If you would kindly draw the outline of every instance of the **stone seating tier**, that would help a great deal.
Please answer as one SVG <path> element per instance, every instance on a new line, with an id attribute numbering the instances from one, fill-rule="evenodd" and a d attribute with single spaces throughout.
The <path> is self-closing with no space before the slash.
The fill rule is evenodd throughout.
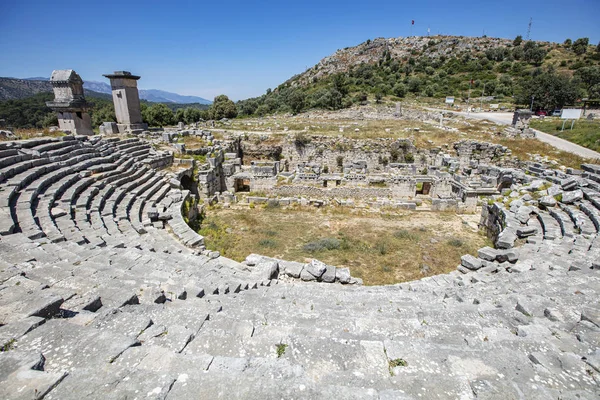
<path id="1" fill-rule="evenodd" d="M 0 287 L 0 397 L 13 399 L 148 398 L 291 398 L 390 399 L 459 398 L 596 399 L 600 394 L 600 310 L 597 299 L 600 294 L 600 249 L 598 193 L 585 177 L 567 184 L 556 205 L 544 206 L 525 190 L 507 206 L 495 202 L 481 222 L 497 234 L 496 248 L 487 247 L 464 257 L 456 271 L 396 285 L 375 287 L 305 282 L 315 266 L 253 255 L 241 264 L 204 249 L 180 212 L 190 193 L 174 186 L 171 178 L 153 167 L 171 161 L 173 155 L 158 153 L 137 138 L 66 137 L 0 144 Z M 567 178 L 536 164 L 536 171 L 558 185 Z M 327 274 L 350 280 L 343 268 L 324 266 L 323 277 Z M 587 175 L 600 171 L 597 166 L 582 166 Z M 151 219 L 158 211 L 165 219 Z"/>

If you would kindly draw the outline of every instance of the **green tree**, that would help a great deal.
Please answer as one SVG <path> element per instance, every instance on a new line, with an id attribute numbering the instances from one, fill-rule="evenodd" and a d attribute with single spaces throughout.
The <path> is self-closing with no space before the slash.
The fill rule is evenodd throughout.
<path id="1" fill-rule="evenodd" d="M 563 46 L 566 48 L 570 48 L 572 45 L 572 40 L 569 38 L 568 38 L 564 41 Z"/>
<path id="2" fill-rule="evenodd" d="M 142 116 L 145 122 L 152 126 L 163 126 L 172 125 L 174 122 L 174 115 L 171 109 L 167 105 L 160 103 L 156 103 L 146 108 L 142 112 Z"/>
<path id="3" fill-rule="evenodd" d="M 377 88 L 375 92 L 375 99 L 377 104 L 381 103 L 383 97 L 383 93 L 382 93 L 381 89 Z"/>
<path id="4" fill-rule="evenodd" d="M 410 77 L 408 81 L 408 90 L 413 93 L 418 93 L 420 90 L 422 84 L 421 80 L 417 77 Z"/>
<path id="5" fill-rule="evenodd" d="M 116 118 L 114 110 L 114 106 L 111 104 L 107 104 L 96 110 L 92 110 L 91 114 L 92 126 L 96 127 L 100 126 L 103 122 L 116 122 Z"/>
<path id="6" fill-rule="evenodd" d="M 523 60 L 531 64 L 538 65 L 543 61 L 546 55 L 546 51 L 534 42 L 529 40 L 524 46 Z"/>
<path id="7" fill-rule="evenodd" d="M 259 105 L 258 101 L 255 99 L 246 99 L 248 100 L 241 101 L 236 104 L 236 105 L 238 109 L 238 114 L 241 115 L 251 115 L 255 114 Z"/>
<path id="8" fill-rule="evenodd" d="M 237 109 L 234 103 L 225 95 L 220 95 L 215 97 L 213 103 L 209 109 L 211 119 L 218 120 L 225 118 L 235 118 L 237 115 Z"/>
<path id="9" fill-rule="evenodd" d="M 575 82 L 567 76 L 546 71 L 538 74 L 522 85 L 522 90 L 517 94 L 516 99 L 517 103 L 522 104 L 530 104 L 532 96 L 534 96 L 534 108 L 550 109 L 561 108 L 565 105 L 572 104 L 577 98 L 579 94 L 579 90 Z"/>
<path id="10" fill-rule="evenodd" d="M 579 38 L 573 43 L 572 48 L 576 55 L 582 55 L 586 53 L 587 52 L 587 48 L 589 44 L 589 38 Z"/>
<path id="11" fill-rule="evenodd" d="M 180 122 L 184 122 L 184 110 L 185 109 L 181 108 L 177 110 L 176 110 L 174 118 L 177 123 Z"/>
<path id="12" fill-rule="evenodd" d="M 191 124 L 197 122 L 201 119 L 201 110 L 198 109 L 193 107 L 188 107 L 183 110 L 185 111 L 184 112 L 183 119 L 186 124 Z"/>
<path id="13" fill-rule="evenodd" d="M 393 90 L 394 95 L 401 98 L 405 97 L 407 90 L 405 85 L 401 83 L 396 83 L 398 84 L 394 85 Z"/>
<path id="14" fill-rule="evenodd" d="M 347 84 L 345 75 L 343 73 L 339 73 L 339 74 L 334 75 L 333 81 L 333 85 L 336 90 L 342 94 L 342 96 L 347 96 L 348 92 Z"/>
<path id="15" fill-rule="evenodd" d="M 301 112 L 304 107 L 305 103 L 305 95 L 301 91 L 297 90 L 287 97 L 287 104 L 290 108 L 294 114 Z"/>
<path id="16" fill-rule="evenodd" d="M 590 67 L 584 67 L 579 69 L 575 72 L 574 76 L 580 80 L 585 88 L 589 96 L 591 97 L 592 88 L 600 84 L 600 66 L 592 66 Z"/>
<path id="17" fill-rule="evenodd" d="M 57 126 L 58 124 L 58 119 L 56 113 L 52 112 L 46 115 L 42 121 L 42 126 L 45 128 L 52 126 Z"/>
<path id="18" fill-rule="evenodd" d="M 513 46 L 518 46 L 522 44 L 523 39 L 521 35 L 517 35 L 513 41 Z"/>

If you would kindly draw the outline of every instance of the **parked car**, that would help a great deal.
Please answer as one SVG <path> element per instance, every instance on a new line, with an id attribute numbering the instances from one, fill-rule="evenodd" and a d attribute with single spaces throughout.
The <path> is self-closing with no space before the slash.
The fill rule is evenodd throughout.
<path id="1" fill-rule="evenodd" d="M 557 109 L 553 111 L 551 115 L 554 116 L 561 116 L 562 110 L 558 109 Z"/>
<path id="2" fill-rule="evenodd" d="M 535 113 L 536 116 L 546 116 L 547 114 L 548 113 L 544 110 L 537 110 Z"/>

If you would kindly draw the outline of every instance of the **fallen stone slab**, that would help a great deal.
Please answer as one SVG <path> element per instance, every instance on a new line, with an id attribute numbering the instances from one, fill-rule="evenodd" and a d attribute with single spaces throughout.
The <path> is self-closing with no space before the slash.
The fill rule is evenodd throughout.
<path id="1" fill-rule="evenodd" d="M 323 273 L 321 277 L 321 281 L 328 283 L 332 283 L 335 281 L 336 275 L 336 267 L 334 266 L 327 265 L 326 268 L 325 272 Z"/>
<path id="2" fill-rule="evenodd" d="M 309 272 L 307 266 L 311 265 L 307 263 L 301 272 L 300 277 L 301 280 L 306 281 L 316 281 L 317 279 L 314 275 Z"/>
<path id="3" fill-rule="evenodd" d="M 497 250 L 492 248 L 488 246 L 485 247 L 478 250 L 478 257 L 483 260 L 492 261 L 496 260 L 496 259 L 498 252 Z"/>
<path id="4" fill-rule="evenodd" d="M 572 178 L 568 179 L 566 179 L 562 181 L 561 182 L 561 186 L 563 190 L 571 190 L 576 188 L 578 184 L 577 180 Z"/>
<path id="5" fill-rule="evenodd" d="M 516 310 L 527 316 L 532 317 L 534 314 L 533 308 L 529 302 L 527 300 L 523 299 L 519 299 L 516 305 L 515 310 Z"/>
<path id="6" fill-rule="evenodd" d="M 508 262 L 513 263 L 517 261 L 519 257 L 519 253 L 518 250 L 514 249 L 505 249 L 501 250 L 497 251 L 496 261 L 497 261 L 501 263 L 508 261 Z"/>
<path id="7" fill-rule="evenodd" d="M 565 204 L 570 204 L 574 203 L 583 199 L 583 193 L 580 189 L 572 191 L 563 193 L 562 196 L 561 202 Z"/>
<path id="8" fill-rule="evenodd" d="M 336 268 L 336 275 L 335 277 L 336 281 L 341 282 L 339 283 L 345 284 L 350 283 L 351 277 L 349 268 Z"/>
<path id="9" fill-rule="evenodd" d="M 481 260 L 471 255 L 465 255 L 461 257 L 461 265 L 470 270 L 476 270 L 480 269 L 483 265 Z"/>
<path id="10" fill-rule="evenodd" d="M 274 260 L 263 260 L 255 266 L 255 269 L 258 270 L 261 277 L 261 279 L 267 280 L 272 279 L 277 279 L 279 272 L 279 263 Z"/>
<path id="11" fill-rule="evenodd" d="M 521 227 L 517 228 L 516 233 L 519 238 L 523 238 L 531 236 L 536 235 L 538 231 L 536 227 L 531 226 L 527 226 L 525 227 Z"/>
<path id="12" fill-rule="evenodd" d="M 301 273 L 304 268 L 305 264 L 297 262 L 279 260 L 280 273 L 282 270 L 284 274 L 293 278 L 300 278 Z"/>
<path id="13" fill-rule="evenodd" d="M 585 308 L 581 311 L 581 320 L 583 321 L 587 321 L 591 323 L 600 328 L 600 310 L 589 307 Z"/>
<path id="14" fill-rule="evenodd" d="M 557 203 L 556 199 L 552 196 L 544 196 L 539 200 L 539 204 L 546 207 L 554 207 Z"/>
<path id="15" fill-rule="evenodd" d="M 513 232 L 507 229 L 506 229 L 499 235 L 497 240 L 496 243 L 496 247 L 502 249 L 508 249 L 514 247 L 514 244 L 517 239 L 517 235 Z"/>
<path id="16" fill-rule="evenodd" d="M 48 372 L 44 371 L 44 366 L 46 362 L 44 355 L 37 351 L 9 351 L 0 353 L 0 362 L 3 381 L 0 387 L 0 398 L 7 399 L 42 399 L 68 375 L 67 371 L 57 372 Z"/>
<path id="17" fill-rule="evenodd" d="M 305 270 L 316 278 L 320 278 L 324 274 L 327 269 L 327 265 L 319 260 L 313 259 L 310 263 L 306 264 L 305 269 L 304 267 Z"/>

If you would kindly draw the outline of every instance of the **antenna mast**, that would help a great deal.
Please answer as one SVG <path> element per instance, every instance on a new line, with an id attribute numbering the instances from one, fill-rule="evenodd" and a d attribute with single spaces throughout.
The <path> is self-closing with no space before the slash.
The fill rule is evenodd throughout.
<path id="1" fill-rule="evenodd" d="M 530 21 L 529 21 L 527 33 L 526 38 L 527 42 L 528 41 L 530 40 L 530 36 L 532 23 L 532 17 L 530 17 Z"/>

